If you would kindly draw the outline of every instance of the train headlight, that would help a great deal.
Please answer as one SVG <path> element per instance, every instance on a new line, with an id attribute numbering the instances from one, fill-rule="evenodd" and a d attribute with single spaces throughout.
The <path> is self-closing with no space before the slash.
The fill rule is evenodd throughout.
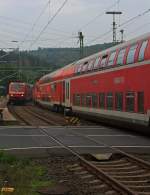
<path id="1" fill-rule="evenodd" d="M 21 94 L 22 98 L 24 95 L 25 94 Z"/>
<path id="2" fill-rule="evenodd" d="M 14 94 L 9 95 L 12 97 L 13 95 Z"/>

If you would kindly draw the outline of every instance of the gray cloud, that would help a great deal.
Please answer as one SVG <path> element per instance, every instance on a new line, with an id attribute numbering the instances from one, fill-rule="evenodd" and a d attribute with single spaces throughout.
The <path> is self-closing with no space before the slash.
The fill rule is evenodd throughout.
<path id="1" fill-rule="evenodd" d="M 101 43 L 112 40 L 112 35 L 111 33 L 104 37 L 95 41 L 90 43 L 91 40 L 100 35 L 108 31 L 112 26 L 112 17 L 107 15 L 95 18 L 98 14 L 102 13 L 108 7 L 116 2 L 115 0 L 68 0 L 68 2 L 63 9 L 42 35 L 39 41 L 35 44 L 33 48 L 37 48 L 39 46 L 43 47 L 62 46 L 60 47 L 67 46 L 72 47 L 77 46 L 77 41 L 76 37 L 78 32 L 81 28 L 85 36 L 85 42 L 91 44 Z M 1 25 L 0 34 L 1 38 L 0 39 L 6 42 L 6 45 L 11 46 L 17 47 L 17 44 L 13 43 L 10 43 L 13 37 L 14 38 L 19 41 L 22 41 L 36 19 L 47 2 L 47 0 L 0 0 L 0 10 L 1 16 L 7 17 L 12 19 L 12 21 L 0 17 L 0 27 Z M 122 17 L 116 19 L 117 23 L 118 24 L 122 23 L 130 18 L 139 14 L 150 7 L 150 0 L 120 0 L 119 8 L 123 13 Z M 128 25 L 124 27 L 126 40 L 129 39 L 149 31 L 149 22 L 150 12 L 148 14 L 132 22 L 132 25 Z M 38 24 L 28 38 L 27 42 L 23 45 L 22 49 L 25 49 L 29 47 L 29 41 L 37 37 L 37 36 L 43 27 L 47 22 L 49 17 L 53 15 L 64 0 L 51 0 L 51 5 L 49 10 L 48 6 L 44 14 L 39 21 Z M 96 19 L 89 25 L 85 26 L 85 25 L 94 18 Z M 117 10 L 118 6 L 117 5 L 112 8 L 112 10 Z M 49 38 L 50 41 L 41 41 Z M 23 21 L 23 22 L 16 22 L 16 20 Z M 137 30 L 134 33 L 134 29 L 139 29 Z M 24 22 L 29 23 L 30 24 L 25 24 Z M 143 25 L 142 29 L 139 27 Z M 119 40 L 119 33 L 118 38 Z"/>

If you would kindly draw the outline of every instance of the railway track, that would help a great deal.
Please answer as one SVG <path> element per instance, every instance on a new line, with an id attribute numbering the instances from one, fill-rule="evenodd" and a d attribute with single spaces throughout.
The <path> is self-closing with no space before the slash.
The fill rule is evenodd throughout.
<path id="1" fill-rule="evenodd" d="M 68 167 L 69 170 L 75 172 L 73 173 L 79 176 L 88 187 L 88 192 L 95 192 L 95 194 L 110 195 L 150 195 L 150 163 L 144 161 L 132 155 L 126 153 L 120 150 L 113 148 L 115 154 L 117 153 L 116 157 L 106 161 L 100 161 L 91 159 L 87 159 L 79 154 L 69 147 L 65 145 L 60 141 L 54 137 L 49 135 L 46 130 L 47 129 L 42 128 L 41 131 L 56 142 L 62 147 L 78 158 L 78 163 L 73 164 Z"/>
<path id="2" fill-rule="evenodd" d="M 40 126 L 54 125 L 55 126 L 64 125 L 64 124 L 60 119 L 56 118 L 54 117 L 56 116 L 50 117 L 52 116 L 48 115 L 47 116 L 42 113 L 41 110 L 33 110 L 35 109 L 31 106 L 20 106 L 22 107 L 16 106 L 9 106 L 9 111 L 15 116 L 16 116 L 22 125 L 25 125 Z"/>
<path id="3" fill-rule="evenodd" d="M 144 161 L 132 155 L 130 155 L 120 150 L 121 149 L 112 148 L 109 146 L 105 146 L 112 149 L 116 153 L 117 153 L 116 157 L 106 161 L 99 161 L 93 158 L 87 159 L 80 155 L 72 149 L 64 144 L 59 140 L 52 136 L 50 136 L 44 128 L 40 128 L 43 133 L 51 139 L 58 143 L 62 147 L 78 158 L 78 163 L 73 164 L 68 167 L 69 170 L 72 171 L 81 178 L 83 182 L 87 184 L 88 188 L 88 193 L 95 191 L 95 194 L 112 195 L 150 195 L 150 163 Z M 26 106 L 21 109 L 18 107 L 9 107 L 10 110 L 22 121 L 26 124 L 31 125 L 41 126 L 48 125 L 63 125 L 54 115 L 52 118 L 46 118 L 45 114 L 42 113 L 30 106 Z M 89 138 L 90 140 L 94 141 L 93 139 Z"/>
<path id="4" fill-rule="evenodd" d="M 23 106 L 15 106 L 9 105 L 8 108 L 11 113 L 17 118 L 22 125 L 26 125 L 43 126 L 47 125 L 58 126 L 79 126 L 85 126 L 90 125 L 90 126 L 94 124 L 94 126 L 98 124 L 91 122 L 82 119 L 81 120 L 77 117 L 68 117 L 70 118 L 70 122 L 73 118 L 73 123 L 67 122 L 67 117 L 64 117 L 63 114 L 55 113 L 48 110 L 31 105 Z M 77 118 L 77 121 L 81 121 L 78 123 L 74 123 L 76 120 Z"/>
<path id="5" fill-rule="evenodd" d="M 99 179 L 104 178 L 107 180 L 106 184 L 100 184 L 102 183 L 97 180 L 92 181 L 89 183 L 95 183 L 97 188 L 103 189 L 103 188 L 107 190 L 108 183 L 107 182 L 109 181 L 120 188 L 122 194 L 143 195 L 149 195 L 150 193 L 150 164 L 144 163 L 146 162 L 141 162 L 141 160 L 136 158 L 133 156 L 123 153 L 125 154 L 121 154 L 120 158 L 108 161 L 102 162 L 97 162 L 92 160 L 87 163 L 81 161 L 81 163 L 72 166 L 71 170 L 75 171 L 76 173 L 81 175 L 84 178 L 88 178 L 89 173 L 85 170 L 92 170 Z M 114 193 L 113 190 L 111 194 L 115 195 L 115 191 Z"/>
<path id="6" fill-rule="evenodd" d="M 45 122 L 46 124 L 51 125 L 57 126 L 58 125 L 62 125 L 58 122 L 60 121 L 56 122 L 56 119 L 55 121 L 51 119 L 45 118 L 47 117 L 40 115 L 42 114 L 34 111 L 36 110 L 31 109 L 31 106 L 30 108 L 26 107 L 24 107 L 23 110 L 33 116 L 40 120 Z"/>

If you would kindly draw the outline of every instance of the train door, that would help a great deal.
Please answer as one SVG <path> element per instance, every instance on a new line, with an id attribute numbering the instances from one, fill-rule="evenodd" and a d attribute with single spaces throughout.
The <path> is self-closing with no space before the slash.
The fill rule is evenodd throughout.
<path id="1" fill-rule="evenodd" d="M 70 80 L 68 79 L 66 80 L 65 81 L 65 105 L 66 107 L 70 107 Z"/>

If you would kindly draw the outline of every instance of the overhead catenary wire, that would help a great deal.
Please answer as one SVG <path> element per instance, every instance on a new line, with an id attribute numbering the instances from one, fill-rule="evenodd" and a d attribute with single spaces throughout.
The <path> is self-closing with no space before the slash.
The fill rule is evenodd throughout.
<path id="1" fill-rule="evenodd" d="M 0 59 L 1 59 L 9 55 L 11 52 L 9 52 L 5 54 L 1 56 L 0 55 Z"/>
<path id="2" fill-rule="evenodd" d="M 40 39 L 39 42 L 53 41 L 58 40 L 62 40 L 62 37 L 59 37 L 55 38 L 50 38 Z M 28 39 L 30 40 L 26 40 L 26 42 L 32 42 L 36 40 L 34 39 Z M 75 37 L 68 36 L 64 36 L 67 38 L 64 40 L 70 39 Z"/>
<path id="3" fill-rule="evenodd" d="M 120 27 L 126 26 L 132 23 L 132 22 L 140 17 L 142 17 L 146 14 L 150 12 L 150 9 L 148 9 L 143 12 L 133 17 L 132 17 L 119 25 L 118 27 L 120 30 Z M 97 40 L 101 39 L 106 35 L 112 32 L 114 30 L 112 29 L 104 33 L 99 36 L 96 37 L 92 40 L 87 43 L 88 44 L 90 44 L 96 41 Z"/>
<path id="4" fill-rule="evenodd" d="M 15 19 L 13 18 L 0 15 L 0 19 L 2 19 L 7 20 L 13 22 L 11 21 L 24 25 L 31 25 L 31 23 L 17 19 Z"/>
<path id="5" fill-rule="evenodd" d="M 140 17 L 141 17 L 150 12 L 150 9 L 147 9 L 147 10 L 129 19 L 119 25 L 118 27 L 121 27 L 129 24 Z"/>
<path id="6" fill-rule="evenodd" d="M 18 72 L 16 72 L 12 74 L 7 76 L 0 79 L 0 82 L 6 79 L 11 78 L 18 74 Z"/>
<path id="7" fill-rule="evenodd" d="M 24 39 L 21 43 L 21 45 L 22 45 L 33 31 L 38 22 L 42 16 L 45 12 L 47 8 L 47 7 L 49 4 L 49 0 L 48 1 L 42 10 L 40 14 L 37 18 L 33 24 L 31 29 L 26 35 Z"/>
<path id="8" fill-rule="evenodd" d="M 118 1 L 114 1 L 116 2 L 114 3 L 108 7 L 104 9 L 106 10 L 97 15 L 88 22 L 80 27 L 79 30 L 80 28 L 79 32 L 82 28 L 85 28 L 91 24 L 98 18 L 104 15 L 106 13 L 104 12 L 112 8 L 120 3 L 120 0 L 116 0 Z M 62 42 L 57 44 L 58 45 L 60 45 L 64 43 L 65 42 L 67 42 L 65 41 L 69 39 L 64 39 Z M 53 46 L 56 47 L 56 45 Z M 71 37 L 74 38 L 76 37 Z"/>
<path id="9" fill-rule="evenodd" d="M 84 28 L 85 28 L 91 24 L 93 24 L 94 21 L 99 18 L 103 16 L 104 14 L 105 16 L 105 12 L 109 10 L 115 6 L 121 1 L 119 0 L 117 0 L 117 1 L 108 7 L 103 10 L 105 11 L 102 11 L 102 12 L 98 14 L 88 22 L 80 27 L 79 30 L 79 31 L 83 29 Z"/>
<path id="10" fill-rule="evenodd" d="M 110 30 L 104 33 L 99 36 L 96 37 L 86 44 L 90 44 L 96 41 L 97 40 L 101 39 L 113 31 L 111 28 Z"/>
<path id="11" fill-rule="evenodd" d="M 15 22 L 16 21 L 16 19 L 10 18 L 5 21 L 6 22 L 1 23 L 2 25 L 0 26 L 4 26 L 3 25 L 7 27 L 5 30 L 5 28 L 1 29 L 3 28 L 0 29 L 1 31 L 7 33 L 8 35 L 8 33 L 12 35 L 14 33 L 19 35 L 16 36 L 20 35 L 21 37 L 24 33 L 24 37 L 23 40 L 17 41 L 21 43 L 25 38 L 26 37 L 26 39 L 29 38 L 25 36 L 28 36 L 27 35 L 27 33 L 25 32 L 29 31 L 27 32 L 31 32 L 31 27 L 32 29 L 33 24 L 25 22 L 28 24 L 26 26 L 20 27 L 21 24 L 25 25 L 24 24 L 24 21 L 22 24 L 20 19 L 19 21 L 21 22 L 17 22 L 17 24 L 15 23 L 15 24 L 11 22 Z M 70 33 L 68 32 L 63 31 L 60 29 L 55 28 L 51 28 L 50 30 L 58 33 L 55 33 L 63 36 L 67 35 L 66 36 L 70 35 Z M 36 25 L 36 29 L 39 29 L 40 31 L 41 27 L 40 25 Z M 45 34 L 49 35 L 49 33 L 44 32 L 44 34 Z M 3 19 L 3 16 L 0 16 L 0 19 Z M 16 29 L 19 29 L 19 31 L 17 30 L 16 32 Z M 14 30 L 15 28 L 15 32 Z M 5 20 L 5 17 L 4 18 Z"/>
<path id="12" fill-rule="evenodd" d="M 48 22 L 40 32 L 38 36 L 37 37 L 34 42 L 31 43 L 29 49 L 30 50 L 33 45 L 37 42 L 43 33 L 47 28 L 49 25 L 55 18 L 63 8 L 68 1 L 69 0 L 65 0 L 55 13 L 50 19 Z"/>
<path id="13" fill-rule="evenodd" d="M 136 31 L 143 30 L 143 29 L 146 25 L 146 28 L 149 24 L 150 26 L 150 22 L 146 22 L 148 23 L 145 23 L 139 26 L 135 29 L 134 30 L 127 33 L 127 35 L 129 35 L 133 33 L 135 33 L 135 31 L 138 32 Z"/>

